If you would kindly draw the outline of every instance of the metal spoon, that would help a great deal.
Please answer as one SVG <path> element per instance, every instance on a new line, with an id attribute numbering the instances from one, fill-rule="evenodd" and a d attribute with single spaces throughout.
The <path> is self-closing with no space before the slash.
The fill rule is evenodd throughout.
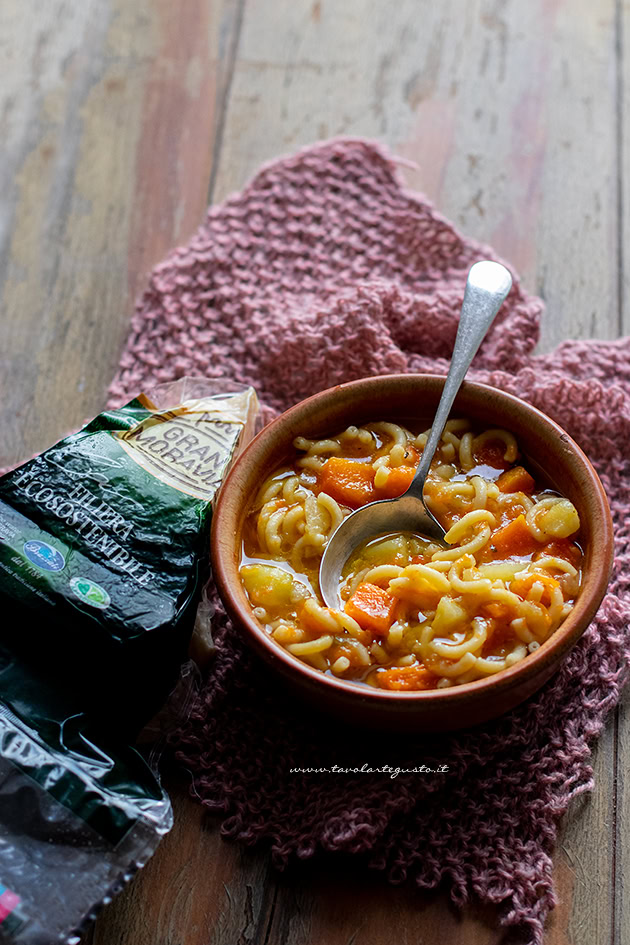
<path id="1" fill-rule="evenodd" d="M 449 371 L 428 440 L 415 475 L 407 491 L 399 497 L 373 502 L 356 510 L 341 523 L 329 539 L 320 564 L 319 583 L 324 602 L 331 608 L 340 609 L 339 586 L 342 568 L 354 550 L 367 539 L 392 532 L 411 531 L 445 545 L 445 531 L 426 506 L 423 493 L 426 478 L 454 400 L 472 360 L 512 285 L 511 276 L 505 267 L 495 262 L 484 260 L 474 264 L 469 271 L 456 339 Z"/>

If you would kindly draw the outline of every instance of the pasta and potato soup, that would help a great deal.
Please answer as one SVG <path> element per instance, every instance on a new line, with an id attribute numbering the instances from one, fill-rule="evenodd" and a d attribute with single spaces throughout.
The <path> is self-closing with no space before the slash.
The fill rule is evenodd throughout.
<path id="1" fill-rule="evenodd" d="M 447 531 L 445 548 L 417 534 L 395 533 L 371 539 L 353 553 L 340 575 L 341 610 L 324 607 L 318 585 L 319 564 L 328 538 L 347 514 L 370 501 L 398 496 L 408 489 L 430 431 L 415 434 L 397 423 L 380 421 L 351 427 L 327 439 L 296 438 L 294 462 L 277 469 L 260 487 L 244 527 L 240 576 L 256 618 L 279 646 L 318 670 L 336 677 L 387 690 L 414 691 L 447 687 L 487 677 L 525 658 L 547 640 L 570 612 L 580 587 L 583 552 L 576 540 L 581 522 L 573 503 L 538 483 L 523 463 L 515 436 L 503 429 L 477 429 L 465 418 L 447 422 L 424 488 L 426 504 Z"/>

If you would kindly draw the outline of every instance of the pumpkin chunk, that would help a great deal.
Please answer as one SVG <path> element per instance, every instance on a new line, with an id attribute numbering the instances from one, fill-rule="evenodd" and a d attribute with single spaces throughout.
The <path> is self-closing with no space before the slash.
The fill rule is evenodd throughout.
<path id="1" fill-rule="evenodd" d="M 370 630 L 377 635 L 386 635 L 393 622 L 397 603 L 396 599 L 386 590 L 376 585 L 366 582 L 360 583 L 345 605 L 345 612 L 355 620 L 364 629 Z"/>
<path id="2" fill-rule="evenodd" d="M 533 478 L 523 466 L 517 466 L 503 472 L 496 481 L 497 486 L 502 493 L 508 493 L 521 492 L 532 495 L 535 487 L 535 482 Z"/>
<path id="3" fill-rule="evenodd" d="M 421 664 L 413 664 L 408 666 L 394 667 L 377 672 L 377 680 L 380 687 L 386 689 L 400 691 L 414 691 L 434 688 L 437 677 Z"/>
<path id="4" fill-rule="evenodd" d="M 325 463 L 319 473 L 318 482 L 320 490 L 328 494 L 338 502 L 352 508 L 357 508 L 375 499 L 374 478 L 375 472 L 371 465 L 364 463 L 338 457 L 331 457 Z"/>
<path id="5" fill-rule="evenodd" d="M 491 548 L 500 556 L 505 557 L 530 555 L 541 546 L 532 535 L 527 525 L 525 515 L 521 514 L 514 519 L 495 531 L 490 540 Z"/>

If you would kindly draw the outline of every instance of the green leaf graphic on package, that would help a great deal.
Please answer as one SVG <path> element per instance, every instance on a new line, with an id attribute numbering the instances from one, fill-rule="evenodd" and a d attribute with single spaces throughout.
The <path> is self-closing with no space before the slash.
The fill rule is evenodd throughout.
<path id="1" fill-rule="evenodd" d="M 103 609 L 107 608 L 110 603 L 110 598 L 107 592 L 99 585 L 88 579 L 80 577 L 73 577 L 70 582 L 70 587 L 78 598 L 91 606 Z"/>

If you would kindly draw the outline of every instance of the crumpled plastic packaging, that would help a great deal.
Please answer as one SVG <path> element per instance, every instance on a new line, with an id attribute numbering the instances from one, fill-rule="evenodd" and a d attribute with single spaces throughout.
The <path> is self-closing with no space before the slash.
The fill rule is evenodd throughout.
<path id="1" fill-rule="evenodd" d="M 172 824 L 172 808 L 153 767 L 133 744 L 146 723 L 158 713 L 170 692 L 180 715 L 189 702 L 186 692 L 197 671 L 186 659 L 188 648 L 203 665 L 212 655 L 211 606 L 202 591 L 209 575 L 209 529 L 214 499 L 235 454 L 253 436 L 259 407 L 254 389 L 205 379 L 185 378 L 140 395 L 123 407 L 104 411 L 87 426 L 0 478 L 0 905 L 0 941 L 25 945 L 78 942 L 81 929 L 148 859 Z"/>

